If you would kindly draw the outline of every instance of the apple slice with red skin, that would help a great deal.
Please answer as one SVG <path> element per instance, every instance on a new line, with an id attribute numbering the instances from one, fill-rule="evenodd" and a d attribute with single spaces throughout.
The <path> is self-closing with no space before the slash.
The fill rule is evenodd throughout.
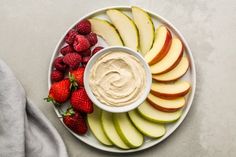
<path id="1" fill-rule="evenodd" d="M 176 99 L 176 98 L 185 96 L 189 91 L 191 86 L 189 82 L 185 81 L 175 81 L 177 82 L 169 83 L 153 82 L 151 88 L 151 93 L 156 96 L 165 99 Z"/>
<path id="2" fill-rule="evenodd" d="M 147 98 L 147 100 L 149 103 L 150 104 L 155 108 L 161 111 L 168 112 L 173 112 L 178 110 L 182 108 L 183 106 L 184 108 L 185 103 L 185 99 L 184 97 L 180 97 L 175 99 L 169 100 L 160 98 L 155 96 L 151 94 L 149 94 Z"/>
<path id="3" fill-rule="evenodd" d="M 156 31 L 155 33 L 155 37 L 153 45 L 151 49 L 146 54 L 144 58 L 145 58 L 146 62 L 150 65 L 152 65 L 158 62 L 164 57 L 165 57 L 170 47 L 171 43 L 171 41 L 172 37 L 170 32 L 165 26 L 160 26 Z"/>
<path id="4" fill-rule="evenodd" d="M 181 59 L 183 55 L 183 45 L 181 41 L 178 38 L 174 37 L 176 38 L 172 38 L 171 45 L 169 50 L 165 57 L 161 60 L 155 64 L 150 66 L 151 72 L 153 74 L 160 74 L 168 72 L 177 66 Z"/>

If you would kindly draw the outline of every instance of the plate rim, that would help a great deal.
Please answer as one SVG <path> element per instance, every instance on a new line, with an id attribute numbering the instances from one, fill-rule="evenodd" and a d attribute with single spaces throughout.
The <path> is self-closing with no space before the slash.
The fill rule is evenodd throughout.
<path id="1" fill-rule="evenodd" d="M 53 105 L 54 110 L 57 116 L 60 120 L 66 129 L 78 139 L 83 142 L 92 147 L 103 151 L 117 153 L 129 153 L 141 151 L 150 148 L 167 139 L 182 123 L 186 117 L 192 105 L 195 94 L 196 88 L 196 69 L 193 55 L 191 50 L 187 42 L 184 37 L 178 29 L 169 21 L 165 18 L 160 15 L 142 7 L 138 6 L 137 6 L 147 12 L 152 16 L 154 16 L 163 23 L 164 23 L 170 27 L 171 27 L 171 31 L 174 31 L 175 33 L 181 40 L 184 44 L 187 53 L 190 60 L 192 84 L 191 91 L 189 95 L 187 105 L 184 112 L 172 128 L 168 130 L 168 132 L 164 135 L 165 137 L 160 140 L 153 141 L 153 142 L 148 145 L 139 147 L 140 148 L 134 149 L 125 150 L 119 149 L 109 149 L 112 147 L 108 147 L 108 146 L 104 148 L 96 144 L 91 143 L 87 141 L 80 136 L 71 131 L 63 122 L 62 118 L 59 112 L 55 106 Z M 62 35 L 57 43 L 50 60 L 48 72 L 48 90 L 50 89 L 51 83 L 50 75 L 52 70 L 52 64 L 54 60 L 54 58 L 58 55 L 57 53 L 59 48 L 63 42 L 64 38 L 68 31 L 74 27 L 78 22 L 89 17 L 93 15 L 100 14 L 98 13 L 103 12 L 108 9 L 120 9 L 127 10 L 131 9 L 132 6 L 136 6 L 137 5 L 120 5 L 116 6 L 109 6 L 98 9 L 95 10 L 83 16 L 74 22 Z"/>

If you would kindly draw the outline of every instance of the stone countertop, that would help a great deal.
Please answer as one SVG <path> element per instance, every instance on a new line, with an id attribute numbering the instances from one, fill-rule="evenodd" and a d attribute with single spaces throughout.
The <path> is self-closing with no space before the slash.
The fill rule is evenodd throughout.
<path id="1" fill-rule="evenodd" d="M 54 112 L 52 106 L 42 100 L 47 94 L 47 75 L 50 58 L 55 47 L 60 38 L 70 25 L 89 12 L 104 7 L 118 5 L 137 5 L 157 13 L 163 16 L 175 25 L 182 33 L 188 42 L 193 54 L 195 60 L 197 71 L 197 88 L 195 98 L 191 109 L 187 117 L 178 129 L 165 141 L 145 151 L 126 155 L 139 157 L 143 156 L 147 157 L 162 156 L 162 157 L 175 156 L 187 157 L 192 156 L 210 156 L 218 157 L 225 156 L 230 157 L 236 156 L 236 104 L 235 93 L 236 85 L 235 81 L 236 77 L 236 51 L 236 0 L 168 0 L 102 0 L 98 1 L 94 0 L 61 0 L 39 1 L 31 0 L 16 0 L 12 1 L 6 0 L 0 0 L 0 56 L 12 69 L 15 73 L 16 77 L 21 81 L 28 95 L 54 125 L 66 143 L 68 151 L 71 157 L 95 157 L 122 156 L 118 154 L 112 154 L 97 150 L 79 141 L 67 131 L 59 121 Z"/>

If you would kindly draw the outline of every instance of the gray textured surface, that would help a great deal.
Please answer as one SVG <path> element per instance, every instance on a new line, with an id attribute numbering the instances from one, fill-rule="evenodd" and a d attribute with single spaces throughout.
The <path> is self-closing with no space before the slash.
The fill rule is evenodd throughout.
<path id="1" fill-rule="evenodd" d="M 236 99 L 234 98 L 236 86 L 235 80 L 236 76 L 236 52 L 236 1 L 234 0 L 170 0 L 107 0 L 76 0 L 64 1 L 53 0 L 49 1 L 37 0 L 16 0 L 12 1 L 6 0 L 0 0 L 0 56 L 13 70 L 26 89 L 28 95 L 39 107 L 57 129 L 63 138 L 72 157 L 113 156 L 117 155 L 99 151 L 84 144 L 76 139 L 64 128 L 56 117 L 52 107 L 41 99 L 47 95 L 47 73 L 49 61 L 56 44 L 61 36 L 71 24 L 75 22 L 78 18 L 95 9 L 113 5 L 138 5 L 155 12 L 165 17 L 170 21 L 182 32 L 189 44 L 196 61 L 197 73 L 197 90 L 194 102 L 189 114 L 177 131 L 166 140 L 160 144 L 145 151 L 129 155 L 152 157 L 157 156 L 179 156 L 183 157 L 194 156 L 236 156 Z"/>

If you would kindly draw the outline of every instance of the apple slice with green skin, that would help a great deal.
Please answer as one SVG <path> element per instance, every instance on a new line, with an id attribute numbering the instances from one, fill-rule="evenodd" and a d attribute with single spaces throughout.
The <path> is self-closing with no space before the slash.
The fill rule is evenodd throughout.
<path id="1" fill-rule="evenodd" d="M 150 51 L 147 52 L 145 56 L 145 59 L 149 65 L 155 64 L 155 63 L 159 62 L 162 58 L 166 56 L 171 45 L 171 42 L 172 36 L 169 30 L 164 26 L 159 26 L 155 33 L 155 37 L 153 45 Z"/>
<path id="2" fill-rule="evenodd" d="M 149 137 L 156 138 L 158 138 L 164 135 L 166 131 L 165 126 L 162 124 L 155 123 L 144 118 L 137 112 L 139 111 L 133 110 L 129 112 L 128 113 L 128 114 L 131 120 L 138 130 L 145 135 Z"/>
<path id="3" fill-rule="evenodd" d="M 178 110 L 183 107 L 184 107 L 185 103 L 185 99 L 184 97 L 180 97 L 175 99 L 169 100 L 160 98 L 155 96 L 151 94 L 149 94 L 147 98 L 147 100 L 149 103 L 150 104 L 157 109 L 161 111 L 168 112 L 173 112 Z"/>
<path id="4" fill-rule="evenodd" d="M 113 115 L 113 119 L 116 129 L 118 132 L 120 136 L 123 140 L 129 147 L 134 148 L 140 147 L 143 143 L 144 139 L 142 134 L 137 130 L 130 120 L 127 113 L 114 113 Z"/>
<path id="5" fill-rule="evenodd" d="M 149 50 L 150 50 L 153 44 L 155 31 L 154 30 L 154 25 L 151 18 L 148 13 L 143 10 L 140 8 L 133 6 L 130 8 L 132 9 L 132 13 L 134 21 L 138 29 L 139 34 L 139 38 L 140 50 L 144 56 Z"/>
<path id="6" fill-rule="evenodd" d="M 124 43 L 124 45 L 136 51 L 138 50 L 139 42 L 138 30 L 137 29 L 135 24 L 132 19 L 127 16 L 127 15 L 118 10 L 114 9 L 109 9 L 111 10 L 107 10 L 106 13 L 112 22 L 113 25 L 115 26 L 119 33 Z"/>
<path id="7" fill-rule="evenodd" d="M 166 112 L 160 111 L 152 106 L 146 101 L 145 102 L 141 104 L 138 108 L 138 112 L 145 118 L 151 121 L 161 123 L 170 123 L 175 121 L 179 119 L 182 114 L 182 110 L 179 110 L 175 112 Z"/>
<path id="8" fill-rule="evenodd" d="M 152 74 L 160 74 L 165 73 L 171 70 L 177 66 L 181 59 L 183 54 L 183 46 L 181 41 L 177 38 L 172 38 L 171 45 L 169 50 L 165 57 L 161 60 L 155 64 L 151 65 L 150 67 Z"/>
<path id="9" fill-rule="evenodd" d="M 94 135 L 98 140 L 99 141 L 103 144 L 109 146 L 113 145 L 112 144 L 112 143 L 107 137 L 104 132 L 102 128 L 101 119 L 100 120 L 101 114 L 101 110 L 98 108 L 94 106 L 94 110 L 93 113 L 87 115 L 87 121 L 90 129 Z"/>
<path id="10" fill-rule="evenodd" d="M 123 43 L 118 33 L 113 25 L 109 22 L 108 21 L 96 18 L 93 18 L 89 19 L 91 26 L 92 32 L 93 32 L 102 37 L 108 44 L 108 45 L 113 46 L 123 46 Z"/>
<path id="11" fill-rule="evenodd" d="M 189 82 L 180 80 L 172 83 L 165 83 L 157 82 L 153 82 L 151 86 L 151 93 L 156 96 L 165 99 L 173 99 L 184 96 L 189 92 L 191 86 Z"/>
<path id="12" fill-rule="evenodd" d="M 178 79 L 184 75 L 187 71 L 189 67 L 189 63 L 188 58 L 183 56 L 180 62 L 175 68 L 168 72 L 163 74 L 156 75 L 152 75 L 152 78 L 157 81 L 166 82 L 173 81 Z"/>
<path id="13" fill-rule="evenodd" d="M 129 148 L 124 142 L 121 138 L 117 131 L 116 130 L 115 126 L 112 119 L 112 113 L 106 112 L 107 111 L 102 111 L 101 115 L 102 127 L 106 135 L 110 140 L 113 144 L 122 149 L 129 149 Z"/>

